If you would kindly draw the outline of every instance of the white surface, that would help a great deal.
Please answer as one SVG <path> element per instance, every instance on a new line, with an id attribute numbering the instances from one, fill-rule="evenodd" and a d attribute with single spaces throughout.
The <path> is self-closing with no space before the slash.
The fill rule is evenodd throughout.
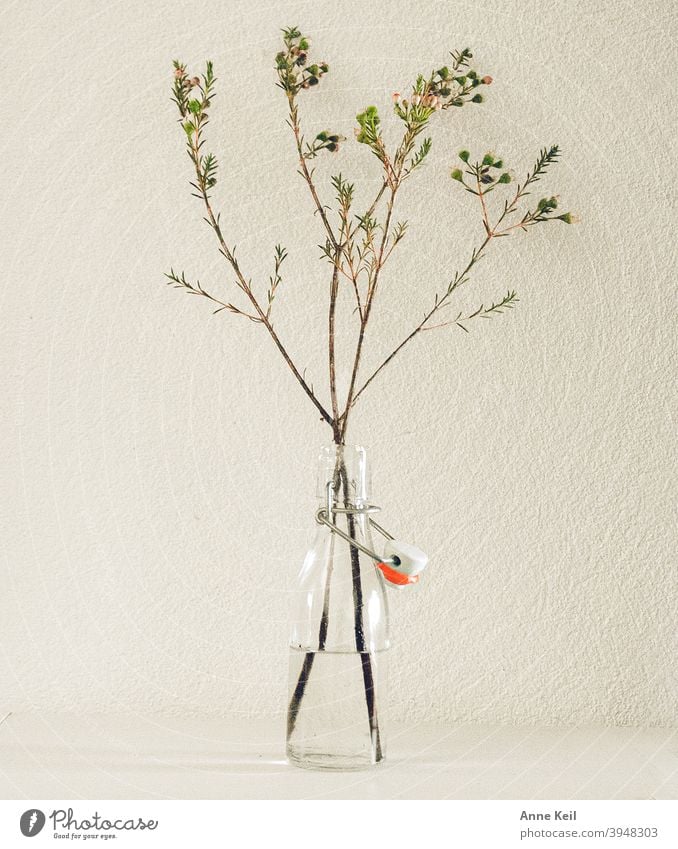
<path id="1" fill-rule="evenodd" d="M 12 104 L 0 145 L 5 182 L 0 203 L 2 285 L 0 491 L 0 710 L 163 711 L 184 715 L 274 716 L 286 702 L 287 590 L 313 526 L 314 454 L 327 435 L 260 329 L 165 286 L 163 272 L 174 266 L 231 298 L 231 279 L 190 195 L 188 160 L 169 94 L 172 57 L 197 65 L 212 57 L 220 80 L 209 135 L 223 165 L 215 197 L 245 272 L 263 290 L 277 241 L 290 250 L 274 311 L 279 331 L 324 398 L 325 266 L 317 260 L 320 231 L 300 178 L 272 65 L 282 25 L 301 24 L 332 71 L 300 104 L 308 134 L 334 127 L 349 138 L 337 157 L 317 162 L 323 199 L 332 171 L 356 179 L 359 200 L 376 181 L 376 160 L 353 140 L 354 115 L 369 102 L 388 110 L 391 92 L 444 61 L 448 50 L 471 45 L 479 69 L 495 76 L 484 105 L 438 116 L 430 162 L 403 190 L 400 213 L 411 225 L 384 278 L 377 305 L 381 313 L 367 341 L 366 368 L 412 325 L 483 234 L 473 200 L 447 177 L 458 149 L 494 150 L 521 176 L 544 144 L 560 143 L 564 158 L 541 185 L 584 219 L 578 227 L 552 226 L 494 244 L 458 303 L 469 311 L 515 287 L 521 300 L 515 311 L 463 333 L 449 329 L 426 334 L 367 392 L 354 424 L 353 438 L 368 446 L 385 527 L 429 552 L 432 561 L 417 589 L 393 598 L 392 710 L 395 719 L 486 723 L 675 725 L 676 721 L 675 442 L 675 242 L 673 226 L 676 59 L 675 4 L 669 0 L 546 3 L 528 0 L 253 2 L 37 0 L 2 4 L 2 69 Z"/>
<path id="2" fill-rule="evenodd" d="M 390 729 L 388 761 L 371 771 L 334 773 L 299 770 L 285 764 L 282 727 L 272 723 L 250 721 L 237 723 L 214 720 L 172 720 L 155 717 L 12 715 L 0 727 L 0 798 L 228 798 L 581 799 L 678 799 L 678 732 L 670 729 L 596 728 L 550 728 L 411 725 Z"/>

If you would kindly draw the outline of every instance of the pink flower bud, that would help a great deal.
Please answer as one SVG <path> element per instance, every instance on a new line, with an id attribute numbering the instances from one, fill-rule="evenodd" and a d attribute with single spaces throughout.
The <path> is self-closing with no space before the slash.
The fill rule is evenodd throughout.
<path id="1" fill-rule="evenodd" d="M 392 100 L 395 105 L 399 104 L 401 100 L 401 96 L 399 92 L 394 92 L 392 95 Z"/>
<path id="2" fill-rule="evenodd" d="M 486 85 L 490 85 L 493 81 L 493 80 L 492 76 L 486 75 L 481 78 L 481 83 Z"/>
<path id="3" fill-rule="evenodd" d="M 174 76 L 178 79 L 183 77 L 185 73 L 183 69 L 179 68 L 177 68 L 174 73 Z"/>
<path id="4" fill-rule="evenodd" d="M 434 108 L 437 106 L 438 100 L 437 96 L 433 95 L 430 95 L 427 100 L 429 100 L 428 101 L 427 105 L 432 108 Z"/>
<path id="5" fill-rule="evenodd" d="M 196 76 L 192 78 L 191 78 L 190 82 L 191 86 L 198 86 L 200 82 L 200 79 Z"/>
<path id="6" fill-rule="evenodd" d="M 443 106 L 442 102 L 439 100 L 438 100 L 435 105 L 435 110 L 437 111 L 441 111 L 443 107 Z"/>
<path id="7" fill-rule="evenodd" d="M 412 104 L 416 106 L 420 104 L 422 97 L 418 94 L 413 94 L 411 98 L 411 100 Z"/>

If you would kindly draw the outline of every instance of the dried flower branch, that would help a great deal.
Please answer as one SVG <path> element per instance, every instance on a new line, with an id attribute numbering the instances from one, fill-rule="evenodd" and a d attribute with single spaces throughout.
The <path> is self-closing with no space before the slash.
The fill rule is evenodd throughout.
<path id="1" fill-rule="evenodd" d="M 460 311 L 453 321 L 444 322 L 439 324 L 424 326 L 421 331 L 427 331 L 448 326 L 455 325 L 467 333 L 470 332 L 464 323 L 476 318 L 490 318 L 494 315 L 500 314 L 507 309 L 512 309 L 519 300 L 515 291 L 509 291 L 506 296 L 499 301 L 486 308 L 482 304 L 472 313 L 465 315 Z"/>
<path id="2" fill-rule="evenodd" d="M 354 394 L 351 403 L 354 404 L 376 377 L 421 331 L 454 324 L 465 330 L 462 319 L 431 326 L 429 322 L 440 310 L 448 305 L 450 297 L 462 285 L 468 281 L 470 271 L 482 257 L 486 249 L 494 238 L 508 235 L 512 231 L 519 228 L 524 231 L 533 224 L 559 220 L 568 223 L 574 223 L 575 218 L 571 213 L 553 214 L 558 204 L 556 197 L 546 198 L 539 202 L 534 212 L 528 210 L 517 223 L 502 227 L 505 219 L 517 213 L 519 201 L 530 193 L 526 190 L 545 175 L 548 168 L 559 156 L 558 145 L 541 151 L 534 168 L 528 172 L 525 182 L 519 185 L 512 198 L 504 202 L 503 210 L 493 225 L 490 222 L 485 196 L 496 187 L 511 183 L 510 173 L 502 170 L 505 163 L 490 153 L 485 154 L 481 161 L 469 164 L 470 153 L 466 150 L 459 151 L 459 157 L 467 166 L 465 173 L 476 182 L 476 189 L 464 182 L 462 171 L 456 168 L 451 171 L 452 179 L 461 183 L 467 191 L 479 198 L 482 222 L 486 235 L 482 243 L 472 251 L 472 256 L 462 271 L 456 273 L 443 293 L 436 294 L 433 306 L 416 326 L 388 355 Z M 510 303 L 503 303 L 504 307 L 513 306 L 518 300 L 514 291 Z M 502 301 L 491 308 L 494 314 L 501 312 Z M 467 320 L 483 314 L 482 310 L 469 316 Z M 495 168 L 497 176 L 492 175 L 490 168 Z"/>
<path id="3" fill-rule="evenodd" d="M 354 185 L 340 173 L 330 178 L 336 207 L 323 203 L 310 162 L 325 153 L 336 155 L 346 139 L 328 128 L 307 141 L 302 130 L 299 98 L 306 92 L 318 89 L 330 69 L 326 61 L 311 61 L 311 41 L 296 26 L 282 30 L 282 49 L 274 56 L 278 87 L 285 93 L 298 166 L 325 234 L 320 254 L 331 264 L 327 305 L 329 407 L 325 406 L 289 355 L 271 322 L 272 307 L 281 281 L 281 267 L 288 253 L 279 245 L 275 248 L 274 271 L 269 279 L 264 302 L 259 299 L 222 232 L 219 215 L 213 211 L 211 193 L 217 183 L 218 162 L 214 154 L 204 151 L 206 129 L 216 81 L 211 61 L 202 77 L 190 76 L 184 64 L 175 61 L 172 98 L 177 107 L 194 171 L 193 194 L 205 204 L 206 220 L 216 235 L 220 251 L 235 275 L 235 285 L 249 306 L 245 308 L 217 297 L 172 271 L 167 275 L 171 284 L 212 301 L 218 309 L 232 312 L 264 326 L 294 376 L 340 444 L 345 441 L 352 409 L 371 383 L 420 331 L 455 326 L 467 332 L 466 324 L 476 318 L 489 318 L 513 307 L 519 300 L 513 290 L 492 305 L 433 324 L 431 320 L 450 305 L 452 296 L 467 280 L 493 240 L 554 220 L 572 224 L 576 219 L 570 212 L 560 212 L 558 195 L 543 196 L 533 208 L 519 208 L 535 183 L 543 177 L 560 154 L 557 146 L 543 149 L 525 179 L 494 214 L 493 193 L 514 182 L 502 159 L 489 152 L 473 163 L 468 149 L 459 152 L 461 166 L 453 169 L 450 177 L 478 199 L 484 239 L 474 248 L 467 263 L 434 298 L 432 307 L 371 374 L 359 381 L 363 353 L 367 332 L 386 263 L 407 234 L 408 222 L 395 219 L 396 200 L 404 182 L 425 164 L 432 147 L 432 137 L 427 133 L 435 116 L 448 110 L 484 102 L 481 90 L 494 80 L 471 67 L 472 53 L 467 49 L 451 52 L 448 63 L 427 75 L 419 74 L 405 95 L 394 92 L 391 106 L 402 125 L 402 138 L 392 149 L 382 137 L 380 114 L 373 104 L 356 114 L 356 140 L 378 159 L 382 179 L 375 197 L 365 212 L 354 211 Z M 338 297 L 342 284 L 351 286 L 358 325 L 346 397 L 338 398 L 336 337 Z"/>
<path id="4" fill-rule="evenodd" d="M 258 316 L 252 315 L 238 308 L 231 303 L 222 301 L 203 289 L 199 281 L 193 284 L 187 281 L 183 272 L 180 277 L 172 270 L 165 275 L 168 279 L 168 284 L 174 288 L 184 288 L 189 294 L 198 295 L 204 297 L 218 305 L 216 310 L 212 310 L 214 315 L 224 310 L 243 316 L 256 323 L 260 323 L 261 319 Z"/>
<path id="5" fill-rule="evenodd" d="M 187 138 L 187 151 L 194 168 L 196 182 L 190 182 L 194 196 L 203 201 L 206 212 L 206 220 L 216 235 L 221 253 L 236 275 L 236 286 L 247 297 L 259 322 L 263 324 L 293 374 L 324 420 L 331 424 L 332 419 L 292 360 L 270 321 L 270 310 L 264 310 L 253 292 L 250 282 L 244 277 L 235 255 L 235 249 L 228 246 L 221 229 L 219 215 L 214 214 L 209 193 L 216 183 L 217 161 L 213 154 L 204 154 L 203 149 L 205 142 L 201 134 L 209 121 L 208 111 L 214 96 L 215 77 L 211 60 L 206 63 L 206 71 L 202 78 L 196 77 L 189 78 L 185 65 L 175 60 L 174 67 L 173 100 L 177 105 L 180 115 L 180 122 Z M 181 278 L 175 279 L 181 286 L 184 279 L 183 273 Z M 190 96 L 195 90 L 200 97 Z"/>

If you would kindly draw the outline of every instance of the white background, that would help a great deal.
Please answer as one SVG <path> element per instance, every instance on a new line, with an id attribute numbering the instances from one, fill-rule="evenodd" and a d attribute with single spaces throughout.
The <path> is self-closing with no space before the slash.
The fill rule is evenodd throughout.
<path id="1" fill-rule="evenodd" d="M 209 137 L 222 162 L 216 199 L 245 271 L 263 292 L 277 241 L 290 252 L 274 313 L 277 328 L 324 397 L 326 268 L 316 258 L 321 234 L 304 191 L 272 66 L 280 26 L 298 24 L 311 35 L 315 58 L 328 60 L 332 72 L 301 103 L 309 136 L 329 125 L 350 138 L 337 157 L 318 162 L 318 177 L 327 200 L 327 177 L 338 170 L 356 179 L 362 199 L 378 180 L 376 161 L 352 140 L 355 112 L 373 102 L 387 115 L 390 92 L 444 62 L 448 50 L 472 46 L 479 71 L 495 76 L 485 104 L 437 120 L 430 162 L 403 192 L 402 215 L 412 226 L 385 276 L 366 358 L 372 365 L 410 328 L 483 236 L 474 201 L 447 178 L 458 149 L 495 150 L 522 177 L 542 146 L 559 143 L 565 153 L 542 187 L 583 218 L 577 227 L 550 225 L 495 244 L 458 301 L 468 311 L 515 288 L 522 300 L 514 312 L 463 332 L 451 328 L 422 335 L 371 389 L 354 420 L 353 439 L 369 446 L 385 526 L 429 550 L 433 563 L 419 590 L 393 597 L 392 716 L 396 719 L 501 723 L 670 725 L 676 720 L 675 445 L 674 117 L 676 15 L 670 2 L 454 2 L 330 3 L 68 2 L 3 3 L 3 77 L 6 93 L 2 156 L 2 380 L 0 628 L 0 710 L 159 711 L 184 715 L 280 716 L 286 692 L 286 595 L 313 527 L 315 453 L 328 436 L 261 329 L 166 287 L 162 274 L 172 266 L 230 298 L 233 284 L 188 187 L 189 166 L 169 95 L 172 58 L 182 58 L 193 72 L 212 57 L 220 80 Z"/>

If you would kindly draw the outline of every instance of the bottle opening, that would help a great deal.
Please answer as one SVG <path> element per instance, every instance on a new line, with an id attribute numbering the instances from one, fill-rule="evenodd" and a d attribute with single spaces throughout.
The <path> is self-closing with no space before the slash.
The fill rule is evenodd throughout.
<path id="1" fill-rule="evenodd" d="M 347 503 L 353 505 L 361 505 L 367 502 L 371 490 L 366 448 L 356 445 L 334 445 L 322 447 L 319 456 L 316 496 L 322 499 L 327 498 L 327 483 L 332 481 L 334 489 L 334 498 L 337 503 Z"/>

